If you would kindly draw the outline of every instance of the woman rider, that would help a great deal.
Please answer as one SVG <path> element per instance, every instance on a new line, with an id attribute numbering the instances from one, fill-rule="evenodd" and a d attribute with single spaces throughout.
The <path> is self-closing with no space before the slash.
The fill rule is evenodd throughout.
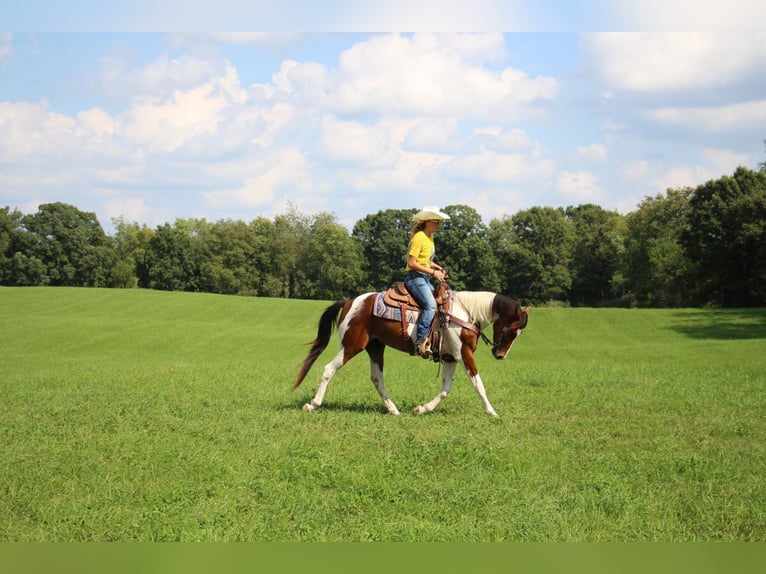
<path id="1" fill-rule="evenodd" d="M 433 238 L 433 234 L 439 227 L 443 220 L 450 220 L 449 216 L 433 206 L 427 206 L 413 216 L 414 223 L 411 230 L 407 259 L 407 272 L 404 279 L 405 286 L 422 308 L 416 328 L 415 347 L 418 354 L 425 358 L 430 358 L 431 352 L 427 344 L 426 339 L 436 312 L 436 304 L 430 279 L 431 275 L 441 282 L 445 280 L 447 275 L 443 267 L 434 263 L 435 246 Z"/>

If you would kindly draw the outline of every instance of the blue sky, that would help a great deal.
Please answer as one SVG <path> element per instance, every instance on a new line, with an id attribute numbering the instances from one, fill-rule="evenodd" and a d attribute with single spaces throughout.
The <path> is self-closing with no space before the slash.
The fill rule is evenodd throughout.
<path id="1" fill-rule="evenodd" d="M 74 14 L 86 2 L 52 3 L 54 9 L 35 13 L 42 3 L 32 0 L 24 4 L 2 3 L 7 27 L 19 31 L 0 33 L 0 203 L 32 213 L 41 202 L 63 201 L 95 213 L 108 231 L 113 216 L 154 226 L 181 217 L 250 219 L 284 213 L 291 204 L 302 213 L 332 212 L 349 228 L 360 218 L 383 209 L 458 204 L 473 206 L 486 221 L 536 205 L 563 206 L 592 202 L 627 214 L 644 198 L 732 173 L 739 164 L 755 170 L 766 157 L 766 34 L 755 29 L 765 9 L 732 2 L 711 18 L 689 17 L 700 3 L 644 1 L 642 12 L 611 8 L 609 2 L 583 2 L 580 11 L 559 10 L 554 18 L 541 14 L 554 3 L 542 2 L 526 12 L 519 3 L 482 0 L 478 17 L 453 3 L 449 19 L 418 9 L 398 21 L 376 3 L 355 19 L 338 16 L 343 2 L 321 13 L 310 2 L 295 20 L 289 11 L 254 14 L 253 3 L 222 1 L 226 15 L 207 20 L 199 3 L 163 2 L 137 15 L 119 1 L 91 12 L 87 22 Z M 259 33 L 209 33 L 205 27 L 270 29 Z M 179 6 L 188 6 L 180 20 L 164 18 Z M 511 31 L 461 33 L 460 27 Z M 436 32 L 394 32 L 401 30 L 430 29 Z"/>

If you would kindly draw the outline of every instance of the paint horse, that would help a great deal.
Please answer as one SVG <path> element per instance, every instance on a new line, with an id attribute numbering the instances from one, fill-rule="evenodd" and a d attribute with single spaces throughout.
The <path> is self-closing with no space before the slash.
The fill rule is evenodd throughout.
<path id="1" fill-rule="evenodd" d="M 415 415 L 432 412 L 450 392 L 457 365 L 462 364 L 487 413 L 492 416 L 498 416 L 487 397 L 474 355 L 480 337 L 489 342 L 482 329 L 493 324 L 492 355 L 498 360 L 504 359 L 515 341 L 527 324 L 530 307 L 522 308 L 518 302 L 505 296 L 490 292 L 448 291 L 449 301 L 448 310 L 441 306 L 437 314 L 440 334 L 439 359 L 443 364 L 441 391 L 430 402 L 413 408 Z M 413 336 L 417 314 L 410 319 L 404 333 L 405 323 L 398 318 L 386 317 L 375 309 L 380 307 L 384 293 L 367 293 L 345 301 L 337 301 L 325 309 L 319 321 L 317 336 L 297 376 L 293 389 L 300 385 L 316 360 L 329 344 L 333 328 L 336 324 L 341 344 L 340 350 L 324 368 L 318 389 L 311 401 L 303 406 L 303 411 L 310 412 L 321 406 L 330 381 L 338 370 L 364 349 L 370 358 L 371 379 L 389 413 L 399 415 L 399 410 L 387 393 L 384 383 L 384 351 L 386 346 L 415 355 Z"/>

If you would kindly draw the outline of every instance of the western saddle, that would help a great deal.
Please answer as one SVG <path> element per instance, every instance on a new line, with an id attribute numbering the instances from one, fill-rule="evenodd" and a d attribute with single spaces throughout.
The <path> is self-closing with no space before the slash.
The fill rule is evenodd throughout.
<path id="1" fill-rule="evenodd" d="M 400 309 L 401 315 L 401 335 L 403 339 L 409 339 L 407 320 L 407 311 L 419 312 L 421 307 L 406 288 L 404 282 L 398 282 L 384 292 L 384 304 Z M 443 313 L 450 313 L 452 300 L 449 295 L 450 289 L 446 283 L 442 282 L 435 288 L 433 293 L 436 301 L 438 311 L 435 316 L 426 339 L 429 343 L 428 348 L 439 350 L 439 330 L 436 326 L 438 321 L 438 317 Z M 438 352 L 433 353 L 434 360 L 438 360 Z"/>

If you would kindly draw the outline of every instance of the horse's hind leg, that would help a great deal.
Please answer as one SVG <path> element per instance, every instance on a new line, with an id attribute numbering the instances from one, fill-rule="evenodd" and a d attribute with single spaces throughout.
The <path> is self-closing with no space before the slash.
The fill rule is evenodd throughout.
<path id="1" fill-rule="evenodd" d="M 331 362 L 327 364 L 324 368 L 321 380 L 318 389 L 316 393 L 309 403 L 304 404 L 303 411 L 308 412 L 312 411 L 321 406 L 330 381 L 335 374 L 344 364 L 345 350 L 341 349 Z"/>
<path id="2" fill-rule="evenodd" d="M 400 414 L 399 410 L 389 396 L 385 388 L 383 370 L 385 345 L 378 340 L 374 339 L 369 342 L 366 349 L 370 358 L 371 379 L 383 402 L 386 408 L 390 414 L 396 415 Z"/>

